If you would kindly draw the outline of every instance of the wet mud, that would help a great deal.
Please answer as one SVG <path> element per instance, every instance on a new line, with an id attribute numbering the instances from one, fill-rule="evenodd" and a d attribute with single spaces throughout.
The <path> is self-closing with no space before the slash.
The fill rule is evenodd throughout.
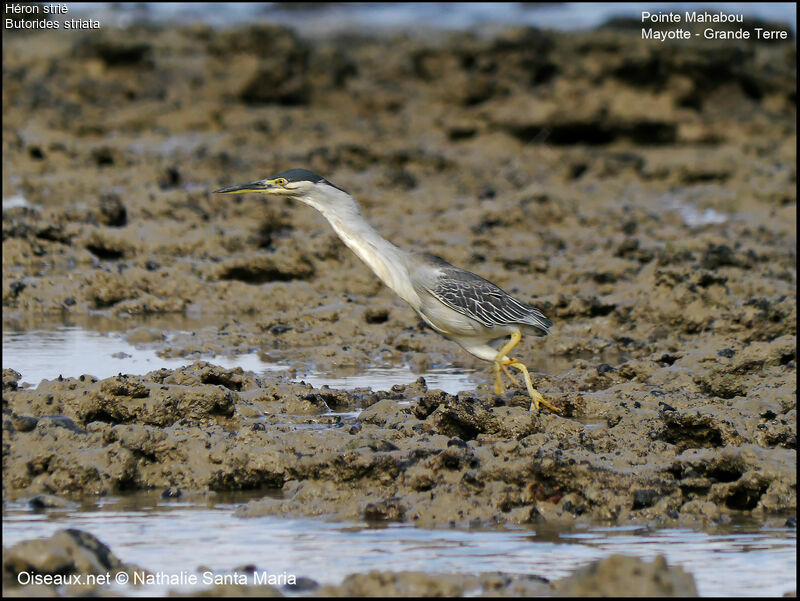
<path id="1" fill-rule="evenodd" d="M 406 363 L 418 371 L 447 366 L 486 370 L 486 383 L 453 397 L 418 382 L 381 391 L 318 389 L 278 376 L 223 369 L 207 362 L 104 379 L 77 373 L 27 388 L 5 358 L 3 374 L 3 495 L 7 499 L 46 494 L 68 498 L 152 488 L 217 491 L 260 488 L 273 493 L 240 507 L 239 515 L 307 515 L 436 526 L 603 523 L 711 528 L 741 517 L 782 526 L 796 512 L 796 111 L 795 42 L 652 44 L 623 29 L 564 34 L 515 27 L 489 37 L 465 33 L 373 38 L 345 34 L 312 42 L 276 25 L 217 31 L 202 25 L 170 30 L 144 26 L 84 35 L 6 35 L 3 41 L 3 197 L 3 274 L 4 323 L 128 315 L 188 316 L 209 325 L 164 336 L 147 327 L 130 331 L 128 340 L 157 348 L 163 357 L 255 351 L 322 371 Z M 401 247 L 423 249 L 478 274 L 540 308 L 555 324 L 547 339 L 525 339 L 514 352 L 532 371 L 536 386 L 561 412 L 531 413 L 524 389 L 493 395 L 489 367 L 432 332 L 347 249 L 312 208 L 245 195 L 234 198 L 210 193 L 221 186 L 251 181 L 291 167 L 309 167 L 353 194 L 376 229 Z M 415 592 L 396 575 L 374 594 Z M 566 360 L 564 369 L 539 371 L 547 356 Z"/>

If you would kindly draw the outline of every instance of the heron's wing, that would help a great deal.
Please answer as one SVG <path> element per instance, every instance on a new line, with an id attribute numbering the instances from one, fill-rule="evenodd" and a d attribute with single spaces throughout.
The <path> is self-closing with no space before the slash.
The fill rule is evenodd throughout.
<path id="1" fill-rule="evenodd" d="M 523 324 L 533 326 L 541 330 L 546 334 L 553 323 L 536 308 L 516 299 L 491 282 L 473 273 L 456 267 L 432 255 L 425 256 L 438 270 L 438 277 L 422 283 L 423 288 L 446 306 L 477 321 L 487 327 L 502 325 Z"/>

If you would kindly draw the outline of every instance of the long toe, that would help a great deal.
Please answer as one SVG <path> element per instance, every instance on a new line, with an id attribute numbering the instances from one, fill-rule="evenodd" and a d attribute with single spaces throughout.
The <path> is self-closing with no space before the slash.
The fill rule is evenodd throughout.
<path id="1" fill-rule="evenodd" d="M 542 395 L 538 391 L 534 389 L 530 375 L 525 365 L 518 361 L 512 359 L 508 364 L 510 366 L 515 368 L 521 372 L 524 378 L 527 390 L 532 400 L 531 409 L 532 411 L 535 407 L 538 412 L 540 404 L 543 405 L 552 411 L 558 413 L 558 411 L 555 406 L 546 401 Z"/>
<path id="2" fill-rule="evenodd" d="M 540 409 L 539 405 L 542 405 L 555 413 L 559 413 L 558 409 L 544 398 L 537 390 L 533 389 L 529 391 L 532 401 L 530 409 L 532 412 L 534 408 L 538 411 Z"/>

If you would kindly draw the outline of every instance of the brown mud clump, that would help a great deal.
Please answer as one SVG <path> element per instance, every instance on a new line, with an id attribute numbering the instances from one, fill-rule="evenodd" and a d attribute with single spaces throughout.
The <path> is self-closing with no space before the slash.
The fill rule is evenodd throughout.
<path id="1" fill-rule="evenodd" d="M 62 529 L 46 539 L 25 540 L 3 550 L 3 595 L 24 590 L 24 596 L 53 596 L 52 586 L 58 586 L 67 596 L 81 596 L 92 592 L 99 587 L 86 584 L 86 575 L 93 575 L 100 579 L 100 584 L 108 584 L 103 578 L 109 579 L 124 573 L 129 579 L 135 571 L 146 573 L 135 565 L 125 564 L 102 542 L 90 533 L 75 529 Z M 17 589 L 22 584 L 25 589 Z"/>
<path id="2" fill-rule="evenodd" d="M 339 391 L 198 361 L 187 367 L 102 378 L 76 373 L 28 387 L 8 356 L 3 373 L 3 498 L 100 495 L 142 489 L 217 491 L 263 489 L 271 494 L 239 508 L 239 515 L 312 515 L 436 526 L 597 522 L 714 527 L 740 517 L 780 525 L 796 511 L 796 108 L 795 43 L 721 42 L 654 44 L 618 29 L 566 34 L 516 27 L 487 37 L 463 33 L 375 38 L 341 34 L 310 41 L 283 27 L 258 25 L 224 32 L 201 26 L 4 37 L 3 197 L 16 200 L 3 208 L 3 323 L 29 329 L 54 316 L 68 323 L 101 315 L 130 318 L 129 340 L 171 357 L 261 351 L 273 359 L 323 372 L 391 365 L 485 370 L 486 382 L 455 396 L 428 387 L 424 380 L 388 389 Z M 533 372 L 535 386 L 561 413 L 531 413 L 524 388 L 493 396 L 487 366 L 432 332 L 350 252 L 312 209 L 281 200 L 211 194 L 216 188 L 261 178 L 292 167 L 309 167 L 354 195 L 377 230 L 400 247 L 425 250 L 476 273 L 541 309 L 555 324 L 547 339 L 525 338 L 514 352 Z M 192 330 L 141 327 L 140 317 L 196 316 L 204 325 Z M 396 574 L 375 593 L 416 593 Z M 639 570 L 657 582 L 667 571 L 660 565 Z M 347 591 L 372 590 L 370 582 L 353 581 Z M 692 594 L 683 580 L 673 590 Z"/>

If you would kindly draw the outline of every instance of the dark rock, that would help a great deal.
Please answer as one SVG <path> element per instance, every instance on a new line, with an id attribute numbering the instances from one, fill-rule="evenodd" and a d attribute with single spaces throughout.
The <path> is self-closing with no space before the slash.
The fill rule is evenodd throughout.
<path id="1" fill-rule="evenodd" d="M 389 318 L 389 312 L 387 309 L 379 308 L 370 308 L 365 311 L 364 317 L 367 324 L 376 324 L 385 323 Z"/>
<path id="2" fill-rule="evenodd" d="M 73 507 L 76 505 L 71 502 L 54 495 L 44 494 L 39 494 L 30 499 L 29 504 L 31 508 L 35 510 L 54 509 L 64 509 Z"/>
<path id="3" fill-rule="evenodd" d="M 294 584 L 287 584 L 284 589 L 293 593 L 299 593 L 308 592 L 316 589 L 319 587 L 319 583 L 311 578 L 301 576 L 296 578 Z"/>
<path id="4" fill-rule="evenodd" d="M 439 404 L 433 412 L 428 416 L 427 421 L 432 424 L 436 431 L 447 436 L 456 437 L 466 440 L 473 440 L 479 433 L 497 430 L 497 423 L 491 412 L 477 399 L 470 397 L 463 398 L 450 396 L 446 402 Z"/>
<path id="5" fill-rule="evenodd" d="M 111 551 L 108 547 L 88 532 L 74 529 L 58 530 L 48 539 L 25 540 L 14 545 L 3 553 L 3 569 L 15 579 L 19 573 L 24 571 L 42 574 L 99 574 L 121 571 L 126 567 Z"/>
<path id="6" fill-rule="evenodd" d="M 97 214 L 97 219 L 98 223 L 111 227 L 124 227 L 127 223 L 127 210 L 120 198 L 117 194 L 103 194 L 99 200 L 99 211 Z"/>
<path id="7" fill-rule="evenodd" d="M 175 486 L 171 486 L 162 492 L 161 497 L 166 499 L 171 498 L 179 498 L 182 496 L 182 492 L 179 488 Z"/>
<path id="8" fill-rule="evenodd" d="M 18 387 L 18 383 L 21 378 L 21 374 L 12 369 L 8 368 L 4 368 L 2 372 L 3 390 L 16 390 Z"/>
<path id="9" fill-rule="evenodd" d="M 38 418 L 30 416 L 19 416 L 15 414 L 12 414 L 11 421 L 17 431 L 22 432 L 29 432 L 34 430 L 39 421 Z"/>
<path id="10" fill-rule="evenodd" d="M 658 491 L 651 489 L 640 489 L 634 491 L 632 510 L 636 510 L 651 507 L 657 502 L 660 497 L 660 495 Z"/>

